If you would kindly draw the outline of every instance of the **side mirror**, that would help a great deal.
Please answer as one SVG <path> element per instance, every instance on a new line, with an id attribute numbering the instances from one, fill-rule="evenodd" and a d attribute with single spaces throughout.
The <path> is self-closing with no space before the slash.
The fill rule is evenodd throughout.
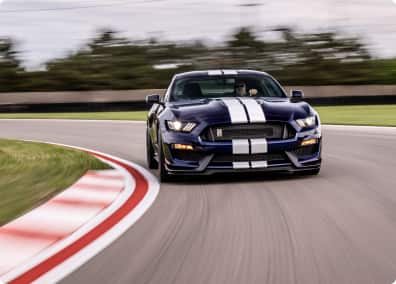
<path id="1" fill-rule="evenodd" d="M 291 94 L 291 98 L 292 102 L 298 102 L 303 100 L 304 96 L 304 94 L 302 90 L 292 90 L 290 92 Z"/>
<path id="2" fill-rule="evenodd" d="M 146 96 L 146 103 L 150 105 L 158 103 L 157 104 L 161 103 L 160 102 L 160 95 L 154 94 Z"/>

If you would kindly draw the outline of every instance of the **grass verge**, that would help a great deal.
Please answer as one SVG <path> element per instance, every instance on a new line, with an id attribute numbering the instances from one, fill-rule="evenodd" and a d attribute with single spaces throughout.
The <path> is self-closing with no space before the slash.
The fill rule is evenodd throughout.
<path id="1" fill-rule="evenodd" d="M 109 168 L 108 166 L 97 159 L 83 152 L 62 147 L 47 144 L 0 139 L 0 226 L 19 216 L 46 201 L 59 192 L 70 186 L 88 170 L 96 170 Z"/>
<path id="2" fill-rule="evenodd" d="M 396 105 L 369 105 L 365 106 L 340 106 L 318 107 L 314 108 L 319 112 L 321 119 L 322 123 L 327 124 L 357 125 L 382 126 L 396 126 Z"/>
<path id="3" fill-rule="evenodd" d="M 321 117 L 322 123 L 327 124 L 363 125 L 384 126 L 396 126 L 396 105 L 367 105 L 363 106 L 337 106 L 315 107 Z M 100 112 L 78 113 L 6 113 L 0 114 L 0 119 L 10 118 L 13 119 L 76 119 L 99 120 L 145 120 L 147 115 L 147 111 L 137 111 L 135 112 Z"/>

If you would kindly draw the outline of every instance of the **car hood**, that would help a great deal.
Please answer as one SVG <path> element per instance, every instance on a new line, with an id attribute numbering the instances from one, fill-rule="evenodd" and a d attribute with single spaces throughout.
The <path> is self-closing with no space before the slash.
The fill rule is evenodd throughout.
<path id="1" fill-rule="evenodd" d="M 222 99 L 205 99 L 167 103 L 175 118 L 185 121 L 196 121 L 198 122 L 205 121 L 211 124 L 216 124 L 231 123 L 231 112 L 233 111 L 229 106 L 229 102 L 233 103 L 237 102 L 241 102 L 235 98 L 226 98 Z M 256 110 L 260 109 L 263 111 L 266 121 L 290 121 L 296 119 L 304 118 L 312 114 L 312 109 L 307 103 L 303 102 L 293 103 L 287 98 L 244 98 L 242 104 L 247 113 L 249 110 L 250 101 L 257 102 L 258 108 L 256 106 Z"/>

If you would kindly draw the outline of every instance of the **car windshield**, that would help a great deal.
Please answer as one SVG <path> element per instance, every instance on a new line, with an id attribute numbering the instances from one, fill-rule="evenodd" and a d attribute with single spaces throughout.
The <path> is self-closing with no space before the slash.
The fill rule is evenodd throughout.
<path id="1" fill-rule="evenodd" d="M 170 101 L 188 100 L 209 98 L 230 97 L 285 97 L 284 93 L 276 82 L 271 77 L 267 76 L 208 76 L 204 77 L 193 77 L 176 80 L 172 89 L 170 97 Z"/>

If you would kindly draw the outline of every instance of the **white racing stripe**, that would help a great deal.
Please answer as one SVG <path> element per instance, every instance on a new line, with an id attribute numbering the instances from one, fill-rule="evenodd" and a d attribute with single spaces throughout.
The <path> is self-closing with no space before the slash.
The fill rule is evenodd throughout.
<path id="1" fill-rule="evenodd" d="M 234 155 L 242 154 L 246 154 L 250 155 L 255 154 L 263 154 L 268 152 L 268 147 L 266 139 L 248 139 L 250 140 L 242 139 L 232 140 L 232 145 L 233 149 L 232 150 Z M 233 168 L 236 169 L 263 168 L 269 167 L 267 161 L 253 161 L 249 162 L 233 162 Z M 250 148 L 249 146 L 250 143 Z"/>
<path id="2" fill-rule="evenodd" d="M 238 74 L 236 70 L 223 70 L 223 74 L 226 75 L 237 75 Z"/>
<path id="3" fill-rule="evenodd" d="M 249 162 L 233 162 L 233 168 L 236 169 L 246 169 L 250 168 Z"/>
<path id="4" fill-rule="evenodd" d="M 211 76 L 222 75 L 222 71 L 220 70 L 210 70 L 209 72 L 208 70 L 208 75 Z"/>
<path id="5" fill-rule="evenodd" d="M 267 161 L 252 161 L 251 163 L 251 167 L 254 168 L 267 168 L 268 164 Z"/>
<path id="6" fill-rule="evenodd" d="M 266 120 L 264 112 L 261 106 L 255 99 L 247 98 L 240 98 L 240 101 L 243 103 L 247 110 L 249 117 L 251 123 L 262 123 L 266 122 Z"/>
<path id="7" fill-rule="evenodd" d="M 266 122 L 265 114 L 261 106 L 255 99 L 247 98 L 240 98 L 236 99 L 221 99 L 227 107 L 229 112 L 230 118 L 232 124 L 241 123 L 261 123 Z M 232 140 L 232 153 L 237 155 L 240 154 L 263 154 L 268 152 L 268 146 L 267 141 L 264 137 L 263 139 L 238 139 Z M 265 168 L 268 166 L 267 161 L 255 161 L 253 162 L 233 162 L 233 169 Z"/>
<path id="8" fill-rule="evenodd" d="M 251 139 L 251 154 L 263 154 L 268 152 L 268 146 L 267 141 L 264 137 L 263 139 Z"/>
<path id="9" fill-rule="evenodd" d="M 268 166 L 268 165 L 267 161 L 251 161 L 250 163 L 248 162 L 233 162 L 233 168 L 236 169 L 246 169 L 253 168 L 251 169 L 262 168 L 267 168 Z"/>
<path id="10" fill-rule="evenodd" d="M 233 124 L 244 123 L 248 123 L 248 119 L 246 113 L 246 112 L 242 104 L 236 99 L 222 99 L 223 103 L 227 106 L 230 117 L 231 123 Z"/>
<path id="11" fill-rule="evenodd" d="M 249 154 L 249 141 L 246 139 L 235 139 L 237 140 L 232 140 L 233 155 L 234 154 Z"/>

